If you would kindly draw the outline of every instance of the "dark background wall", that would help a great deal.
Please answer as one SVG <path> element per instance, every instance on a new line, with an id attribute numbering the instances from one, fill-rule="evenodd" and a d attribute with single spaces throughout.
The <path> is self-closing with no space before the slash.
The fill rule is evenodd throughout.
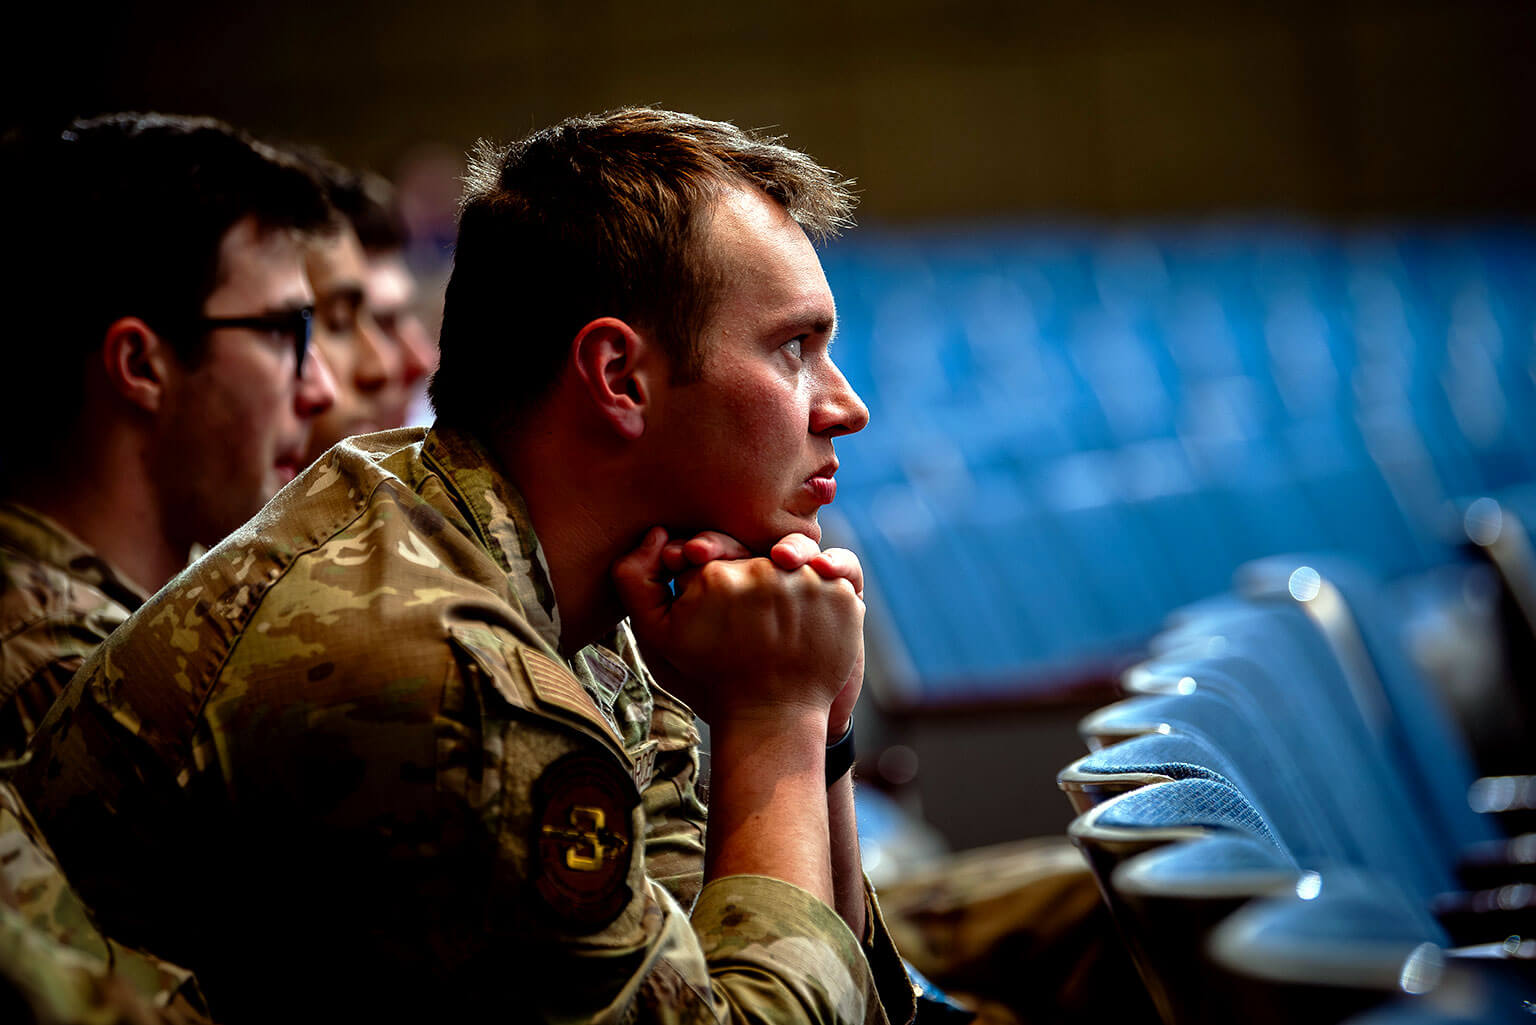
<path id="1" fill-rule="evenodd" d="M 1123 0 L 1077 3 L 786 0 L 769 6 L 690 1 L 648 5 L 616 0 L 390 4 L 352 0 L 276 0 L 266 4 L 163 4 L 83 17 L 81 8 L 27 13 L 9 48 L 6 121 L 39 120 L 65 112 L 152 108 L 217 114 L 262 133 L 323 143 L 341 158 L 390 172 L 413 146 L 434 141 L 460 153 L 480 134 L 508 138 L 567 114 L 638 102 L 668 105 L 753 126 L 779 126 L 794 142 L 863 182 L 866 221 L 1000 213 L 1132 214 L 1261 209 L 1329 215 L 1523 213 L 1535 211 L 1530 59 L 1536 6 L 1525 2 L 1297 2 L 1266 9 L 1211 1 L 1164 5 Z"/>

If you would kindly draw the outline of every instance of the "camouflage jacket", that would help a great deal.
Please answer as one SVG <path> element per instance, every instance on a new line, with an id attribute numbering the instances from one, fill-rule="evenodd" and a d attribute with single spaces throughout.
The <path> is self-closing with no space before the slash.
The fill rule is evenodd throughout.
<path id="1" fill-rule="evenodd" d="M 492 1012 L 516 1020 L 631 1022 L 880 1022 L 910 1018 L 912 993 L 872 900 L 868 935 L 857 939 L 830 907 L 789 883 L 757 876 L 723 877 L 700 890 L 704 809 L 697 793 L 698 751 L 691 713 L 649 679 L 626 627 L 567 661 L 558 655 L 559 615 L 543 558 L 520 497 L 472 438 L 444 428 L 396 431 L 343 443 L 294 481 L 259 515 L 160 592 L 90 659 L 39 732 L 23 790 L 67 869 L 106 929 L 193 969 L 220 1020 L 291 1019 L 297 993 L 316 1014 L 432 1020 Z"/>
<path id="2" fill-rule="evenodd" d="M 50 706 L 86 658 L 147 597 L 84 544 L 51 519 L 16 503 L 0 503 L 0 760 L 17 758 Z"/>
<path id="3" fill-rule="evenodd" d="M 65 878 L 21 799 L 6 777 L 15 767 L 0 764 L 0 1007 L 26 1007 L 37 1021 L 95 1023 L 136 1022 L 185 1023 L 205 1021 L 201 995 L 188 972 L 107 939 L 93 926 L 82 903 Z"/>

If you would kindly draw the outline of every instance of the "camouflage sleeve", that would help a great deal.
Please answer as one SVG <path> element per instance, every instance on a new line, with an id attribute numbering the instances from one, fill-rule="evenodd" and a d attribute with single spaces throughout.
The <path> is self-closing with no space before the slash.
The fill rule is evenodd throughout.
<path id="1" fill-rule="evenodd" d="M 650 737 L 658 742 L 655 779 L 643 795 L 647 820 L 646 847 L 647 870 L 651 878 L 666 888 L 684 909 L 692 908 L 702 885 L 706 809 L 700 770 L 700 741 L 692 710 L 657 684 L 631 645 L 620 644 L 619 651 L 646 682 L 655 700 Z M 882 916 L 872 887 L 865 878 L 866 926 L 861 945 L 888 1017 L 895 1022 L 907 1021 L 915 1012 L 912 989 L 905 967 Z"/>
<path id="2" fill-rule="evenodd" d="M 65 607 L 34 610 L 21 619 L 22 626 L 7 635 L 0 647 L 0 759 L 19 758 L 51 707 L 85 660 L 128 616 L 127 608 L 96 590 L 65 577 L 61 582 L 59 571 L 32 566 L 33 571 L 44 572 L 44 580 L 29 580 L 30 587 L 60 590 L 58 598 Z M 0 581 L 0 595 L 5 592 L 5 583 Z"/>
<path id="3" fill-rule="evenodd" d="M 129 1019 L 128 1011 L 133 1008 L 148 1021 L 200 1020 L 202 997 L 190 972 L 104 938 L 91 921 L 84 905 L 66 881 L 52 853 L 14 787 L 0 779 L 0 924 L 0 947 L 0 977 L 19 985 L 22 997 L 39 1013 L 62 1014 L 61 1021 L 78 1011 L 82 1020 L 107 1022 L 119 1020 L 108 1014 L 108 1004 Z M 19 963 L 5 958 L 16 957 L 28 969 L 20 976 L 11 971 Z"/>
<path id="4" fill-rule="evenodd" d="M 0 905 L 0 1007 L 12 1014 L 21 1013 L 20 1021 L 33 1021 L 55 1025 L 207 1025 L 209 1019 L 178 996 L 161 1001 L 147 1000 L 103 962 L 57 943 L 30 924 L 14 909 Z"/>

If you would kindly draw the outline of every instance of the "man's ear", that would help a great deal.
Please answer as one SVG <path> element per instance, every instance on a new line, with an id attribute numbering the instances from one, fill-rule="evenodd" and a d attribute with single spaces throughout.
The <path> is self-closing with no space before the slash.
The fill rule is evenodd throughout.
<path id="1" fill-rule="evenodd" d="M 634 440 L 643 434 L 656 373 L 665 371 L 654 343 L 618 318 L 604 317 L 590 322 L 579 331 L 572 343 L 571 356 L 574 369 L 587 397 L 600 417 L 625 439 Z"/>
<path id="2" fill-rule="evenodd" d="M 124 317 L 113 322 L 105 331 L 101 351 L 102 363 L 110 388 L 127 401 L 149 412 L 158 412 L 165 401 L 167 386 L 179 363 L 168 342 L 138 317 Z"/>

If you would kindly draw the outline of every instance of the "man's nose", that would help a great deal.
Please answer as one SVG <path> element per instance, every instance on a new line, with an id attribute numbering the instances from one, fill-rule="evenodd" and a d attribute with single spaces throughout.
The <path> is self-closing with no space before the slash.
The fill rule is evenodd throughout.
<path id="1" fill-rule="evenodd" d="M 824 386 L 823 396 L 813 409 L 811 429 L 813 433 L 837 436 L 855 433 L 863 429 L 869 423 L 869 412 L 868 408 L 839 369 L 829 361 L 827 365 L 827 380 Z"/>
<path id="2" fill-rule="evenodd" d="M 360 318 L 357 327 L 357 357 L 354 367 L 354 384 L 359 391 L 367 393 L 379 390 L 391 382 L 402 377 L 401 355 L 387 342 L 371 315 L 365 313 Z"/>
<path id="3" fill-rule="evenodd" d="M 434 369 L 437 361 L 437 350 L 420 318 L 410 311 L 401 312 L 396 322 L 396 334 L 402 355 L 404 378 L 407 386 L 411 386 Z"/>
<path id="4" fill-rule="evenodd" d="M 317 346 L 310 345 L 301 368 L 295 395 L 294 411 L 300 419 L 314 418 L 330 408 L 338 397 L 335 377 Z"/>

